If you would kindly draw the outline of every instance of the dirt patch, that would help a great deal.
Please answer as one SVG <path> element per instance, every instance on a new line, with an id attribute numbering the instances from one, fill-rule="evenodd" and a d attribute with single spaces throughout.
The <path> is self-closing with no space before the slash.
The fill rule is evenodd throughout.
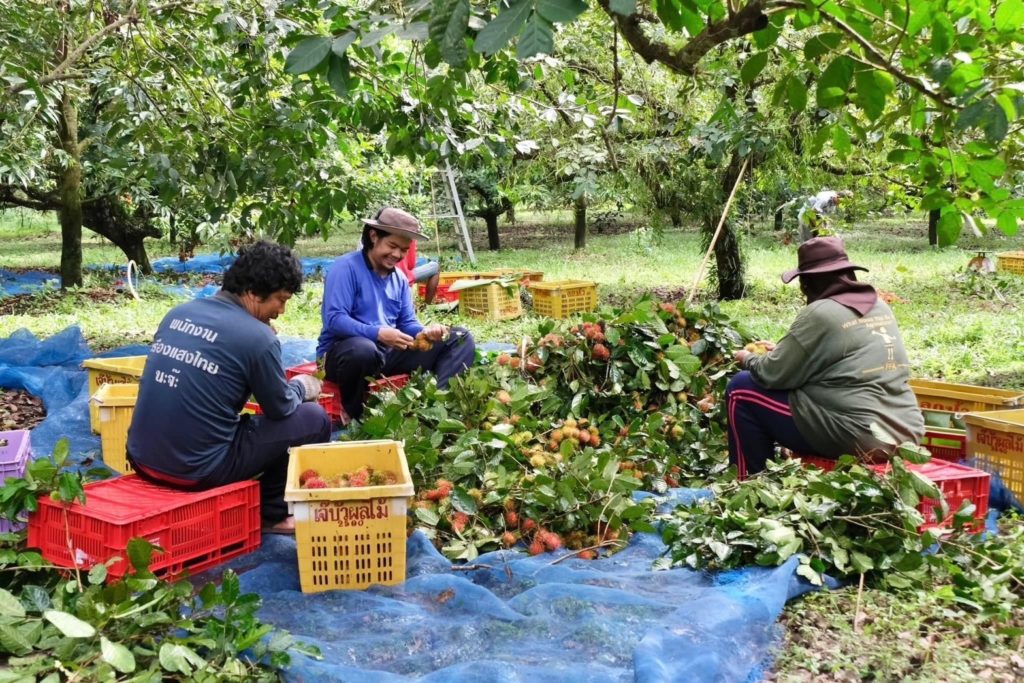
<path id="1" fill-rule="evenodd" d="M 0 430 L 4 431 L 21 430 L 30 430 L 45 419 L 46 413 L 42 400 L 25 391 L 10 389 L 0 389 Z"/>
<path id="2" fill-rule="evenodd" d="M 904 681 L 1018 681 L 1024 679 L 1024 660 L 1016 653 L 1014 639 L 995 636 L 996 625 L 976 623 L 966 615 L 943 607 L 935 602 L 924 604 L 911 597 L 871 590 L 865 593 L 857 626 L 853 626 L 853 616 L 856 611 L 856 588 L 847 588 L 834 593 L 810 595 L 787 607 L 779 622 L 786 630 L 784 651 L 777 655 L 776 670 L 764 676 L 766 682 Z M 999 627 L 1019 628 L 1022 624 L 1020 617 Z"/>
<path id="3" fill-rule="evenodd" d="M 517 249 L 550 248 L 552 241 L 567 241 L 571 243 L 573 239 L 573 225 L 561 222 L 541 223 L 518 222 L 514 224 L 502 223 L 499 227 L 499 235 L 503 249 L 513 248 Z M 629 216 L 621 219 L 605 221 L 596 226 L 592 221 L 588 226 L 588 235 L 617 235 L 631 233 L 643 224 Z M 473 235 L 474 248 L 478 250 L 486 250 L 488 245 L 486 230 L 480 230 Z"/>
<path id="4" fill-rule="evenodd" d="M 67 297 L 76 302 L 89 303 L 101 303 L 117 301 L 130 296 L 127 292 L 108 288 L 96 288 L 87 290 L 78 290 L 74 292 L 47 291 L 15 295 L 0 299 L 0 315 L 27 315 L 43 312 L 54 302 Z"/>

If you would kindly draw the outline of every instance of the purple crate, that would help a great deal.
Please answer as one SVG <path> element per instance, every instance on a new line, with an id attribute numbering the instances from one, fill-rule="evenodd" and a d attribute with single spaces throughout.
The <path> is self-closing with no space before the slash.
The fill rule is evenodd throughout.
<path id="1" fill-rule="evenodd" d="M 0 481 L 4 482 L 10 477 L 22 477 L 31 454 L 30 434 L 29 430 L 15 430 L 13 431 L 0 431 Z M 24 528 L 24 523 L 12 523 L 6 520 L 0 520 L 0 533 L 6 533 L 18 531 Z"/>

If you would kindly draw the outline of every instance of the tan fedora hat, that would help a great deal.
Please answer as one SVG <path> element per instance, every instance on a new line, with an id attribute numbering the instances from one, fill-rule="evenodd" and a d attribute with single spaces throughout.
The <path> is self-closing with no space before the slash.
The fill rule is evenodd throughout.
<path id="1" fill-rule="evenodd" d="M 429 240 L 430 236 L 423 232 L 419 221 L 406 211 L 392 207 L 385 207 L 373 218 L 363 218 L 363 224 L 388 233 L 406 237 L 413 240 Z"/>

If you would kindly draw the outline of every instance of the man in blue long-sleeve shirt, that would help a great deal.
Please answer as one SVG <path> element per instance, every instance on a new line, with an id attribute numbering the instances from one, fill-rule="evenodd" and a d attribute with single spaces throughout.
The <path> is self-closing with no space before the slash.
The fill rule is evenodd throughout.
<path id="1" fill-rule="evenodd" d="M 374 219 L 364 219 L 361 249 L 341 256 L 335 260 L 326 278 L 322 314 L 322 327 L 316 355 L 323 360 L 325 378 L 338 384 L 344 410 L 351 418 L 360 418 L 363 410 L 363 399 L 370 377 L 410 372 L 416 369 L 424 369 L 435 373 L 439 387 L 445 387 L 450 379 L 470 366 L 474 358 L 475 345 L 470 333 L 461 327 L 449 329 L 442 325 L 423 326 L 416 317 L 407 278 L 396 268 L 414 239 L 429 239 L 413 216 L 400 209 L 390 207 L 381 210 Z"/>

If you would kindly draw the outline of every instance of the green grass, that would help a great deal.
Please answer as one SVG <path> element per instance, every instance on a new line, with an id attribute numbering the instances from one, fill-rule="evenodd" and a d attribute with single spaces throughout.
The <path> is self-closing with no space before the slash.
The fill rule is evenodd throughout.
<path id="1" fill-rule="evenodd" d="M 956 248 L 937 249 L 927 246 L 924 222 L 891 219 L 841 226 L 851 258 L 871 270 L 862 277 L 903 300 L 893 305 L 917 376 L 1024 389 L 1024 321 L 1017 304 L 1024 293 L 1024 277 L 999 277 L 1006 303 L 988 289 L 978 296 L 965 285 L 963 268 L 977 250 L 999 251 L 1024 248 L 1024 239 L 991 234 L 981 238 L 965 234 Z M 477 268 L 510 267 L 544 271 L 546 279 L 590 279 L 599 283 L 602 300 L 619 303 L 646 290 L 681 293 L 689 288 L 703 255 L 696 230 L 670 231 L 656 243 L 629 230 L 611 235 L 590 235 L 586 251 L 573 251 L 571 227 L 564 223 L 548 224 L 545 219 L 565 217 L 521 214 L 517 226 L 502 226 L 504 250 L 486 251 L 481 227 L 476 229 Z M 26 312 L 3 310 L 0 332 L 3 337 L 22 326 L 44 337 L 76 323 L 96 349 L 147 340 L 164 314 L 177 301 L 144 287 L 140 303 L 126 296 L 88 304 L 80 296 L 64 301 L 48 298 L 22 304 Z M 744 300 L 722 303 L 722 308 L 759 336 L 774 339 L 782 335 L 802 304 L 796 285 L 783 285 L 777 275 L 795 264 L 795 245 L 782 245 L 775 234 L 766 229 L 742 236 L 747 268 L 748 295 Z M 0 261 L 5 267 L 57 269 L 60 251 L 59 230 L 53 220 L 29 212 L 0 214 Z M 283 335 L 314 338 L 318 335 L 322 282 L 310 281 L 276 325 Z M 514 342 L 533 332 L 539 320 L 529 314 L 518 320 L 496 323 L 425 311 L 424 319 L 468 326 L 480 340 Z M 301 256 L 334 256 L 352 248 L 358 238 L 358 226 L 345 225 L 328 239 L 302 239 L 295 247 Z M 86 264 L 121 263 L 123 254 L 88 231 L 84 243 Z M 89 273 L 84 289 L 110 291 L 113 277 L 107 273 Z M 441 254 L 446 269 L 468 269 L 453 246 L 446 244 Z M 148 242 L 151 259 L 178 253 L 164 241 Z M 707 299 L 713 290 L 705 277 L 701 298 Z M 424 253 L 437 254 L 435 244 L 422 245 Z"/>

